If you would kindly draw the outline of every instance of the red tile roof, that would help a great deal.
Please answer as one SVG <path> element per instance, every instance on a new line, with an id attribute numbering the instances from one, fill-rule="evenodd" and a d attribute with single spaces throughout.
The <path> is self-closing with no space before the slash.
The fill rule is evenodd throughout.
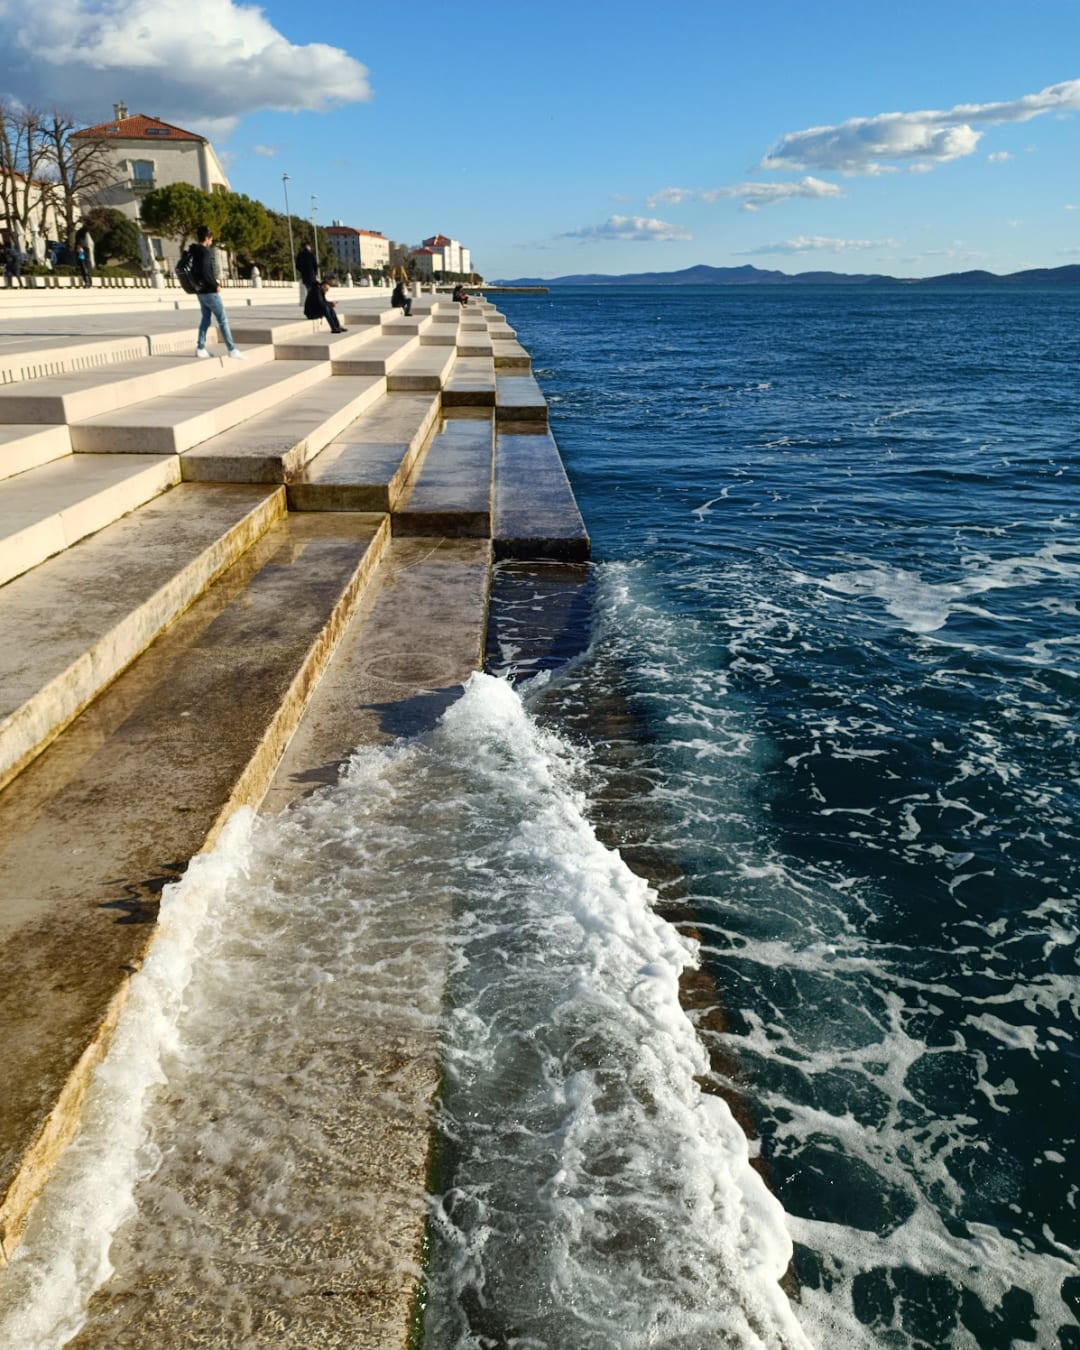
<path id="1" fill-rule="evenodd" d="M 144 139 L 152 141 L 173 141 L 180 140 L 204 142 L 207 138 L 142 114 L 136 114 L 125 118 L 96 125 L 72 134 L 77 137 L 132 139 Z"/>

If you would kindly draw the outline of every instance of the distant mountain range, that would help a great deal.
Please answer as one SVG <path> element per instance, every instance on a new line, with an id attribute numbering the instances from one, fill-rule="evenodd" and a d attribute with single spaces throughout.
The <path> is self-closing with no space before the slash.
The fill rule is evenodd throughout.
<path id="1" fill-rule="evenodd" d="M 717 267 L 697 265 L 679 271 L 620 274 L 578 274 L 549 278 L 530 277 L 498 280 L 488 283 L 495 286 L 602 286 L 625 285 L 673 286 L 692 285 L 817 285 L 951 285 L 1076 286 L 1080 283 L 1080 265 L 1032 269 L 1001 276 L 981 269 L 916 279 L 898 278 L 883 274 L 847 274 L 825 271 L 814 271 L 791 274 L 746 265 L 737 267 Z"/>

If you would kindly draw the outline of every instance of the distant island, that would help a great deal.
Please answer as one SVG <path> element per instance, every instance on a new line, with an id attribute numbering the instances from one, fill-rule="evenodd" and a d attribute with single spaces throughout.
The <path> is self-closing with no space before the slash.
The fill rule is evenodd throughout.
<path id="1" fill-rule="evenodd" d="M 493 281 L 489 284 L 498 287 L 547 287 L 567 285 L 587 286 L 640 285 L 658 286 L 707 285 L 727 286 L 740 285 L 887 285 L 906 286 L 947 285 L 1080 286 L 1080 265 L 1033 269 L 1002 275 L 978 269 L 923 278 L 898 278 L 883 274 L 847 274 L 825 271 L 813 271 L 790 274 L 747 265 L 736 267 L 714 267 L 702 264 L 676 271 L 621 274 L 577 274 L 551 278 L 528 277 Z"/>

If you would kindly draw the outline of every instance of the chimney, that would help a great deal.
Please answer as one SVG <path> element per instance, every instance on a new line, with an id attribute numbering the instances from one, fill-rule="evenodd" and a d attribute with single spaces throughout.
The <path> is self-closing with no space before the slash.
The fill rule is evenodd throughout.
<path id="1" fill-rule="evenodd" d="M 128 109 L 126 103 L 120 102 L 114 105 L 114 118 L 118 121 L 122 121 L 128 117 Z"/>

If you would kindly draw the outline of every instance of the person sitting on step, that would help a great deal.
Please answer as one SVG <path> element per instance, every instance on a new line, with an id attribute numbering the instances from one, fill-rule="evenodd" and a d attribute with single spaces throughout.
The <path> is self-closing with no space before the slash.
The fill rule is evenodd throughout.
<path id="1" fill-rule="evenodd" d="M 346 331 L 339 321 L 334 303 L 327 298 L 327 291 L 334 282 L 334 277 L 314 284 L 309 288 L 304 308 L 305 317 L 312 319 L 325 318 L 334 334 Z"/>

